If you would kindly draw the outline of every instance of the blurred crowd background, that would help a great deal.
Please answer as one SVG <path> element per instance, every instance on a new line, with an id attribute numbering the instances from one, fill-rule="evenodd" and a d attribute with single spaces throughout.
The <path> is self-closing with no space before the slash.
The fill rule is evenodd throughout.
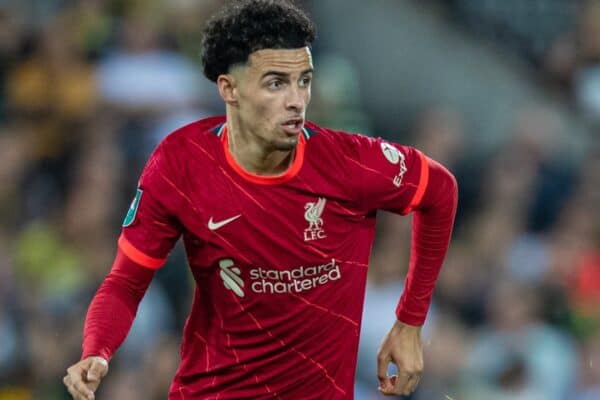
<path id="1" fill-rule="evenodd" d="M 596 0 L 307 0 L 299 2 L 316 21 L 319 35 L 313 49 L 316 69 L 309 118 L 326 126 L 378 136 L 417 147 L 452 170 L 460 185 L 460 202 L 453 242 L 438 282 L 432 306 L 424 331 L 425 373 L 412 400 L 600 400 L 600 31 L 600 1 Z M 203 23 L 223 2 L 211 0 L 1 0 L 0 15 L 0 400 L 68 399 L 61 380 L 66 368 L 79 358 L 86 306 L 111 265 L 120 228 L 146 158 L 161 138 L 180 125 L 224 110 L 214 85 L 202 77 L 198 51 Z M 98 399 L 164 399 L 178 361 L 180 333 L 190 306 L 193 285 L 182 248 L 178 246 L 144 298 L 129 337 L 113 360 Z M 382 212 L 377 225 L 378 235 L 372 255 L 356 381 L 356 400 L 378 399 L 375 357 L 380 340 L 392 325 L 407 266 L 411 220 Z"/>

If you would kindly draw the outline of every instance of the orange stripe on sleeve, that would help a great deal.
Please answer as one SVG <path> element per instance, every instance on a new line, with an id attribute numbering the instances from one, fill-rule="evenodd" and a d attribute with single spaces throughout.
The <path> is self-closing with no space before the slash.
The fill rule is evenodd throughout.
<path id="1" fill-rule="evenodd" d="M 406 214 L 414 210 L 420 203 L 423 197 L 428 184 L 429 178 L 429 168 L 427 159 L 424 154 L 417 150 L 417 152 L 419 155 L 421 163 L 421 168 L 419 182 L 418 186 L 412 199 L 408 206 L 402 211 L 402 214 Z"/>
<path id="2" fill-rule="evenodd" d="M 118 245 L 121 251 L 129 258 L 136 263 L 144 267 L 151 269 L 157 269 L 161 267 L 166 262 L 166 258 L 162 259 L 151 257 L 142 252 L 136 248 L 127 240 L 123 234 L 121 234 L 118 240 Z"/>

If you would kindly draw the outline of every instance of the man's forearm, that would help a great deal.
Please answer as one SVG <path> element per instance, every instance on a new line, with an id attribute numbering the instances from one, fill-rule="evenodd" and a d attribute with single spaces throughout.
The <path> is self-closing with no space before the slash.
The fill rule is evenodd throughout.
<path id="1" fill-rule="evenodd" d="M 118 250 L 111 272 L 105 279 L 96 293 L 89 307 L 84 328 L 82 358 L 95 355 L 109 360 L 126 337 L 130 329 L 139 304 L 156 271 L 137 265 Z"/>
<path id="2" fill-rule="evenodd" d="M 452 174 L 435 161 L 428 160 L 429 168 L 429 183 L 421 204 L 414 214 L 413 223 L 411 249 L 408 274 L 406 278 L 405 287 L 397 308 L 396 313 L 398 320 L 411 325 L 418 326 L 423 325 L 428 310 L 436 281 L 449 245 L 458 199 L 457 194 L 458 190 L 456 181 Z"/>

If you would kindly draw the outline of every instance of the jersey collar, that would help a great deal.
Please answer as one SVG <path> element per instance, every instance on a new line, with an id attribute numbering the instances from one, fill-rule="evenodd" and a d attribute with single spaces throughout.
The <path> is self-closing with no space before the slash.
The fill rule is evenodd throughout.
<path id="1" fill-rule="evenodd" d="M 230 167 L 239 175 L 243 178 L 251 182 L 259 184 L 276 184 L 288 181 L 289 180 L 298 174 L 303 164 L 306 141 L 305 134 L 306 136 L 305 128 L 303 128 L 303 134 L 300 134 L 298 143 L 296 147 L 295 156 L 293 161 L 286 171 L 281 174 L 275 175 L 258 175 L 247 171 L 240 166 L 230 152 L 228 144 L 228 132 L 227 125 L 224 123 L 217 134 L 221 139 L 226 160 Z"/>

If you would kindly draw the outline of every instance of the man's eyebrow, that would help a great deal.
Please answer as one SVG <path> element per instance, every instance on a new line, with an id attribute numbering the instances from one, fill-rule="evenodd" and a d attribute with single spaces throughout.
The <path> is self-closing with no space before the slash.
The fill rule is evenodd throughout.
<path id="1" fill-rule="evenodd" d="M 274 70 L 271 70 L 266 72 L 261 76 L 261 79 L 271 75 L 282 78 L 288 77 L 291 74 L 283 72 Z M 303 71 L 302 71 L 301 75 L 304 75 L 309 73 L 313 73 L 314 69 L 313 68 L 309 68 Z"/>
<path id="2" fill-rule="evenodd" d="M 278 71 L 275 71 L 271 70 L 273 71 L 268 71 L 264 73 L 261 77 L 261 79 L 271 75 L 283 78 L 284 77 L 286 77 L 290 74 Z"/>

